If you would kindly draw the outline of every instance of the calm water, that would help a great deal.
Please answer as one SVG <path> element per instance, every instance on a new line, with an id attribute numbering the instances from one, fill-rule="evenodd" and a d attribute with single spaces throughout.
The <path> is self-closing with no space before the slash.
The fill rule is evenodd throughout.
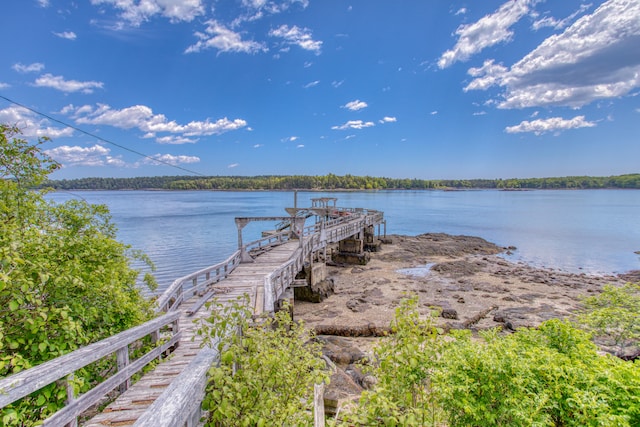
<path id="1" fill-rule="evenodd" d="M 387 233 L 414 235 L 429 232 L 438 232 L 479 236 L 500 245 L 518 247 L 510 259 L 567 271 L 602 274 L 623 272 L 640 268 L 640 256 L 633 252 L 640 250 L 640 190 L 525 191 L 516 192 L 485 190 L 481 191 L 394 191 L 324 193 L 298 192 L 298 207 L 309 207 L 311 197 L 338 197 L 338 207 L 362 207 L 384 211 L 387 222 Z M 171 283 L 174 279 L 227 258 L 237 248 L 237 232 L 234 221 L 236 216 L 285 216 L 284 208 L 294 206 L 294 197 L 292 192 L 221 192 L 108 191 L 94 192 L 53 193 L 47 197 L 59 201 L 79 196 L 91 203 L 107 204 L 119 231 L 118 236 L 120 240 L 146 252 L 157 265 L 156 276 L 161 288 Z M 242 233 L 245 242 L 259 238 L 261 230 L 272 228 L 272 223 L 251 223 Z"/>

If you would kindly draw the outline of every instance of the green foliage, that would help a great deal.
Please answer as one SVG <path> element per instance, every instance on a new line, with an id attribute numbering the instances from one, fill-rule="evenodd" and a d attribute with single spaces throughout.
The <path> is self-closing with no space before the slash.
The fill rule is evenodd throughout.
<path id="1" fill-rule="evenodd" d="M 577 319 L 579 324 L 591 331 L 595 336 L 604 337 L 612 341 L 620 356 L 628 346 L 639 345 L 640 339 L 640 284 L 628 284 L 620 287 L 609 285 L 605 286 L 601 294 L 583 299 L 584 308 L 578 315 Z"/>
<path id="2" fill-rule="evenodd" d="M 377 385 L 373 390 L 364 392 L 355 411 L 342 415 L 342 422 L 348 425 L 423 426 L 432 423 L 438 415 L 435 407 L 431 390 L 431 375 L 434 368 L 438 363 L 443 342 L 438 339 L 438 333 L 431 316 L 422 319 L 417 311 L 418 298 L 414 296 L 403 300 L 396 310 L 395 318 L 392 324 L 392 334 L 384 339 L 375 349 L 375 365 L 364 368 L 378 379 Z"/>
<path id="3" fill-rule="evenodd" d="M 483 333 L 484 342 L 459 337 L 449 344 L 442 358 L 443 363 L 434 376 L 434 388 L 439 403 L 447 415 L 448 425 L 452 427 L 475 425 L 523 426 L 635 426 L 639 421 L 640 365 L 620 360 L 610 356 L 600 356 L 586 334 L 568 323 L 557 320 L 549 320 L 536 329 L 522 329 L 512 335 L 500 336 L 497 331 Z"/>
<path id="4" fill-rule="evenodd" d="M 133 257 L 145 258 L 115 240 L 115 230 L 106 207 L 73 200 L 60 205 L 47 202 L 41 192 L 30 190 L 32 186 L 42 182 L 57 165 L 41 153 L 38 147 L 16 137 L 18 129 L 1 126 L 0 131 L 0 258 L 0 376 L 5 377 L 67 353 L 79 347 L 112 335 L 149 319 L 152 314 L 151 306 L 136 285 L 137 271 L 129 267 Z M 66 392 L 62 384 L 52 384 L 0 412 L 4 425 L 29 425 L 60 407 L 66 398 Z M 87 369 L 85 378 L 81 372 L 76 375 L 75 386 L 78 391 L 85 390 L 94 379 Z"/>
<path id="5" fill-rule="evenodd" d="M 413 297 L 401 303 L 393 323 L 394 335 L 382 341 L 375 350 L 376 361 L 371 371 L 378 379 L 377 387 L 363 393 L 358 405 L 328 424 L 335 426 L 447 426 L 451 427 L 474 426 L 640 426 L 640 363 L 627 362 L 609 355 L 601 356 L 587 333 L 567 322 L 552 320 L 542 323 L 538 329 L 523 329 L 505 336 L 497 330 L 486 331 L 474 338 L 469 331 L 453 331 L 447 335 L 437 335 L 430 318 L 423 319 L 418 314 L 417 299 Z"/>
<path id="6" fill-rule="evenodd" d="M 221 304 L 216 301 L 211 317 L 199 328 L 199 333 L 204 335 L 206 344 L 216 344 L 221 355 L 219 365 L 211 368 L 203 408 L 209 411 L 206 426 L 262 426 L 281 425 L 300 426 L 312 424 L 313 392 L 314 384 L 328 381 L 328 375 L 325 369 L 325 362 L 321 359 L 320 345 L 312 340 L 313 336 L 300 324 L 293 322 L 286 307 L 272 318 L 256 325 L 251 322 L 251 311 L 248 307 L 248 297 L 244 296 L 231 304 Z"/>
<path id="7" fill-rule="evenodd" d="M 358 190 L 404 189 L 411 190 L 438 189 L 562 189 L 640 188 L 640 174 L 635 174 L 606 177 L 554 177 L 548 178 L 508 179 L 432 180 L 345 175 L 341 176 L 329 174 L 318 176 L 295 175 L 291 176 L 226 176 L 204 177 L 174 176 L 122 178 L 84 178 L 68 180 L 49 181 L 42 185 L 56 189 L 72 190 L 91 189 L 111 190 L 126 189 L 206 190 L 289 190 L 298 189 L 321 190 L 341 190 L 345 189 Z"/>

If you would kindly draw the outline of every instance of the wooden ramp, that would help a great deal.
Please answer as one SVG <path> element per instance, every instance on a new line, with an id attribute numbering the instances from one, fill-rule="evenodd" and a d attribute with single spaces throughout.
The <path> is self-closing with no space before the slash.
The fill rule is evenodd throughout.
<path id="1" fill-rule="evenodd" d="M 198 320 L 205 318 L 210 314 L 202 303 L 201 297 L 196 296 L 180 305 L 181 314 L 179 324 L 182 335 L 178 348 L 152 371 L 146 374 L 100 413 L 81 425 L 88 427 L 127 426 L 133 425 L 146 410 L 197 355 L 200 349 L 201 339 L 196 333 Z M 212 298 L 217 298 L 221 303 L 230 302 L 247 293 L 256 315 L 263 311 L 264 278 L 290 259 L 295 251 L 300 245 L 299 241 L 295 240 L 276 247 L 258 256 L 253 263 L 239 264 L 232 273 L 225 279 L 211 287 L 212 293 L 207 294 Z M 192 314 L 191 309 L 197 307 Z"/>

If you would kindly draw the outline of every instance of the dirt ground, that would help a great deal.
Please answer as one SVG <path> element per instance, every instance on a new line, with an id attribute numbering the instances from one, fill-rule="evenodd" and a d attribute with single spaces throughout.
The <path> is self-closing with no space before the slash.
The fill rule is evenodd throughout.
<path id="1" fill-rule="evenodd" d="M 383 244 L 379 252 L 371 253 L 371 258 L 366 266 L 328 266 L 328 277 L 334 280 L 335 293 L 320 303 L 295 302 L 294 317 L 305 322 L 307 326 L 316 330 L 325 345 L 325 354 L 344 372 L 353 374 L 353 363 L 370 351 L 377 339 L 369 336 L 382 334 L 389 326 L 400 300 L 409 292 L 418 294 L 420 313 L 427 315 L 435 306 L 443 312 L 438 321 L 444 328 L 469 328 L 473 330 L 500 327 L 507 331 L 526 326 L 535 326 L 548 319 L 568 317 L 579 305 L 580 297 L 596 293 L 606 284 L 618 284 L 640 280 L 640 271 L 620 276 L 596 276 L 585 274 L 573 274 L 551 269 L 535 268 L 522 263 L 511 263 L 498 255 L 514 248 L 499 247 L 480 238 L 431 233 L 414 236 L 389 236 L 390 244 Z M 343 385 L 339 392 L 345 395 L 357 394 L 362 378 L 352 375 L 348 378 L 331 379 Z"/>

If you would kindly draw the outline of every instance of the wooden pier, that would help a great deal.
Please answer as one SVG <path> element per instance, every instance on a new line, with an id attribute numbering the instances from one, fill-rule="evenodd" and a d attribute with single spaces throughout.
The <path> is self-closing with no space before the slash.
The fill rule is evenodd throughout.
<path id="1" fill-rule="evenodd" d="M 159 318 L 30 369 L 0 380 L 0 408 L 5 406 L 55 381 L 68 381 L 68 405 L 45 421 L 44 426 L 78 426 L 78 418 L 115 390 L 120 390 L 119 396 L 99 413 L 81 424 L 88 427 L 122 426 L 169 427 L 196 426 L 201 418 L 200 406 L 204 393 L 207 369 L 219 358 L 216 349 L 202 346 L 202 338 L 196 333 L 198 320 L 210 316 L 205 302 L 215 297 L 224 304 L 246 294 L 255 315 L 274 311 L 280 299 L 292 297 L 291 290 L 297 275 L 305 266 L 327 258 L 327 246 L 350 239 L 364 242 L 370 240 L 375 227 L 386 226 L 382 212 L 363 209 L 336 208 L 334 198 L 314 199 L 310 209 L 289 208 L 290 217 L 258 217 L 236 218 L 238 233 L 238 250 L 224 261 L 176 280 L 156 301 Z M 118 369 L 111 377 L 81 396 L 74 396 L 70 385 L 75 371 L 111 354 L 116 354 Z M 261 220 L 290 222 L 286 230 L 272 233 L 261 239 L 243 244 L 242 230 L 248 222 Z M 133 361 L 129 361 L 129 345 L 148 335 L 158 344 L 146 354 Z M 155 359 L 157 365 L 132 385 L 130 379 Z M 316 223 L 305 227 L 305 219 L 315 215 Z"/>

